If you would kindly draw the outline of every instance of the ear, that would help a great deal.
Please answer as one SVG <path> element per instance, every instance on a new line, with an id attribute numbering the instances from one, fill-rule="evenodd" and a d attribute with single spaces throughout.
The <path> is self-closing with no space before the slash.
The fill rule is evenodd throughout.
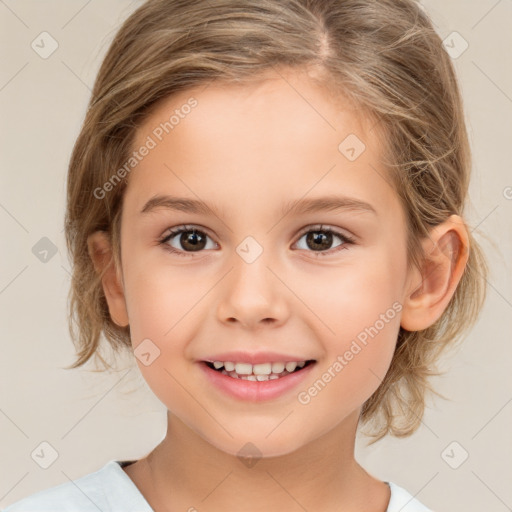
<path id="1" fill-rule="evenodd" d="M 98 274 L 104 273 L 101 279 L 103 290 L 108 304 L 110 315 L 114 323 L 122 327 L 126 327 L 129 323 L 122 280 L 119 274 L 119 269 L 116 269 L 110 240 L 107 233 L 103 231 L 97 231 L 88 236 L 87 240 L 89 256 L 91 257 L 95 269 Z"/>
<path id="2" fill-rule="evenodd" d="M 453 295 L 465 269 L 469 255 L 469 244 L 468 233 L 464 223 L 460 216 L 452 215 L 448 219 L 431 230 L 429 236 L 422 240 L 424 255 L 421 268 L 415 268 L 410 272 L 404 300 L 401 321 L 401 327 L 409 331 L 416 331 L 425 329 L 437 321 L 441 316 Z"/>

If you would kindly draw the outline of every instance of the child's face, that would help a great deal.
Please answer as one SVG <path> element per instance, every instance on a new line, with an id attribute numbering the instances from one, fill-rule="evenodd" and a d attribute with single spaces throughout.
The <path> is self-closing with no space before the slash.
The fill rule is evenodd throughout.
<path id="1" fill-rule="evenodd" d="M 250 440 L 263 455 L 287 454 L 337 427 L 340 432 L 352 432 L 364 402 L 375 392 L 390 365 L 400 325 L 400 304 L 411 288 L 406 262 L 406 222 L 396 193 L 391 187 L 379 160 L 380 146 L 369 120 L 344 105 L 336 107 L 326 95 L 303 76 L 288 74 L 254 86 L 233 87 L 213 84 L 180 93 L 159 106 L 139 129 L 134 150 L 148 143 L 148 135 L 156 144 L 131 172 L 122 212 L 121 245 L 125 299 L 134 350 L 145 339 L 144 351 L 152 361 L 155 345 L 161 353 L 147 366 L 137 359 L 143 377 L 168 410 L 214 446 L 234 455 Z M 212 384 L 200 362 L 230 351 L 257 353 L 268 351 L 296 356 L 297 360 L 317 360 L 300 381 L 277 397 L 258 401 L 233 397 Z M 310 200 L 326 196 L 353 198 L 371 205 L 368 209 L 338 209 L 286 214 L 288 204 L 296 200 Z M 157 208 L 141 214 L 145 203 L 158 194 L 206 202 L 218 215 Z M 201 238 L 177 234 L 166 243 L 182 254 L 173 253 L 157 242 L 183 223 L 200 231 Z M 322 236 L 319 224 L 355 241 L 346 243 L 336 234 Z M 160 127 L 176 110 L 173 129 L 168 134 Z M 358 157 L 359 147 L 353 133 L 367 146 Z M 182 108 L 192 96 L 198 105 Z M 247 384 L 262 387 L 277 381 Z"/>

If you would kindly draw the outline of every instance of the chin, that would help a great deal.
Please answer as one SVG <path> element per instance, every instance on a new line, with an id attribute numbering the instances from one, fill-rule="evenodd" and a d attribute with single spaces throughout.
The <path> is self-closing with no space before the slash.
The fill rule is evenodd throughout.
<path id="1" fill-rule="evenodd" d="M 257 462 L 258 459 L 264 458 L 284 456 L 289 454 L 299 449 L 302 445 L 299 439 L 290 434 L 283 436 L 276 436 L 272 439 L 270 439 L 275 433 L 268 437 L 260 432 L 253 435 L 250 432 L 243 435 L 231 437 L 225 435 L 223 439 L 216 438 L 215 440 L 206 439 L 211 445 L 227 454 L 241 458 L 242 462 L 246 461 L 249 468 L 251 465 L 251 461 Z"/>

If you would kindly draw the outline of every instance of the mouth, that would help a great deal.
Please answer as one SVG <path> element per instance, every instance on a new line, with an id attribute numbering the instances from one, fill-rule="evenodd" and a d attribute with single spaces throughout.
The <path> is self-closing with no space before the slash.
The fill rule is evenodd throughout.
<path id="1" fill-rule="evenodd" d="M 311 360 L 299 361 L 264 363 L 257 364 L 226 362 L 217 361 L 213 362 L 209 361 L 201 361 L 207 367 L 223 375 L 236 379 L 262 382 L 272 380 L 279 380 L 289 375 L 302 372 L 317 361 L 311 358 Z"/>
<path id="2" fill-rule="evenodd" d="M 207 380 L 215 390 L 220 392 L 229 397 L 246 402 L 261 403 L 287 396 L 291 399 L 290 394 L 300 386 L 305 386 L 304 381 L 310 377 L 313 370 L 318 361 L 313 359 L 291 361 L 281 355 L 274 356 L 268 355 L 269 359 L 263 359 L 263 354 L 251 358 L 260 362 L 253 364 L 246 362 L 235 362 L 227 360 L 223 361 L 224 357 L 217 356 L 214 360 L 201 360 L 197 362 Z M 247 355 L 237 354 L 242 359 L 250 359 Z M 281 359 L 281 361 L 268 362 L 272 359 Z"/>

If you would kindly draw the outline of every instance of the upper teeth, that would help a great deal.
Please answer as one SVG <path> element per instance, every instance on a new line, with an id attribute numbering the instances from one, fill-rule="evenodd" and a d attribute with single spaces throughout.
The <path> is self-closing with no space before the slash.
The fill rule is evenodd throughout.
<path id="1" fill-rule="evenodd" d="M 297 367 L 302 368 L 306 363 L 305 361 L 295 362 L 278 362 L 270 363 L 270 362 L 258 364 L 241 363 L 214 361 L 213 364 L 217 370 L 223 366 L 227 372 L 234 371 L 240 375 L 269 375 L 272 373 L 277 374 L 282 372 L 286 369 L 290 373 L 294 371 Z"/>

